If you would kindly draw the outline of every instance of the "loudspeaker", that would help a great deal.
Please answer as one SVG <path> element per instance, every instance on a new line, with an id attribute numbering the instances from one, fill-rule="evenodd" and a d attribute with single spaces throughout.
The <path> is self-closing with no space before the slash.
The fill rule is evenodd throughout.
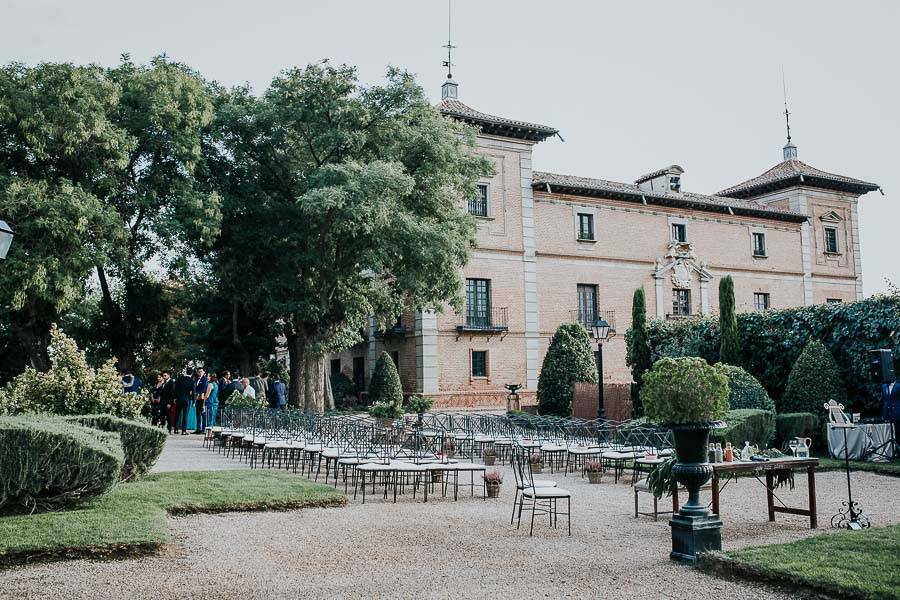
<path id="1" fill-rule="evenodd" d="M 869 350 L 871 375 L 874 382 L 882 384 L 888 384 L 895 382 L 895 374 L 893 366 L 893 360 L 892 351 L 888 349 Z"/>

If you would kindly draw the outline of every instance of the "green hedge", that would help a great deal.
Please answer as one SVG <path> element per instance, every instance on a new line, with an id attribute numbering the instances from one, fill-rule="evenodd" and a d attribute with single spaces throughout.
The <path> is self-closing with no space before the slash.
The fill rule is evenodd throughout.
<path id="1" fill-rule="evenodd" d="M 891 337 L 892 332 L 900 329 L 900 295 L 876 295 L 863 301 L 820 305 L 780 310 L 741 313 L 737 315 L 739 335 L 742 349 L 739 365 L 760 381 L 778 405 L 784 391 L 792 366 L 810 339 L 814 338 L 822 341 L 835 358 L 850 399 L 849 409 L 868 414 L 880 414 L 881 407 L 880 390 L 871 381 L 867 359 L 867 350 L 882 348 L 893 349 L 895 355 L 900 355 L 900 336 Z M 647 325 L 647 335 L 653 361 L 665 356 L 698 356 L 717 363 L 719 356 L 719 326 L 716 317 L 684 320 L 650 320 Z"/>
<path id="2" fill-rule="evenodd" d="M 729 411 L 724 420 L 727 426 L 723 429 L 713 430 L 710 437 L 710 441 L 724 444 L 729 442 L 738 449 L 743 448 L 745 442 L 749 441 L 751 446 L 756 445 L 763 449 L 768 446 L 775 434 L 775 416 L 773 412 L 756 409 L 738 409 Z"/>
<path id="3" fill-rule="evenodd" d="M 729 390 L 729 405 L 732 410 L 741 409 L 757 409 L 775 412 L 775 405 L 763 386 L 755 378 L 740 367 L 727 364 L 721 363 L 715 365 L 715 369 L 728 378 Z"/>
<path id="4" fill-rule="evenodd" d="M 578 323 L 562 323 L 555 332 L 544 358 L 538 381 L 538 395 L 539 413 L 543 416 L 553 415 L 566 417 L 572 414 L 573 383 L 578 382 L 596 383 L 599 379 L 590 340 L 583 326 Z"/>
<path id="5" fill-rule="evenodd" d="M 840 378 L 839 368 L 830 352 L 819 340 L 812 339 L 806 345 L 790 372 L 785 390 L 779 407 L 781 412 L 809 412 L 817 414 L 823 414 L 825 402 L 832 400 L 842 404 L 846 404 L 846 389 Z"/>
<path id="6" fill-rule="evenodd" d="M 799 413 L 785 413 L 776 415 L 776 438 L 775 442 L 778 448 L 784 448 L 787 442 L 795 437 L 808 437 L 813 438 L 813 446 L 815 447 L 817 441 L 822 442 L 822 424 L 823 420 L 817 415 L 812 413 L 798 412 Z"/>
<path id="7" fill-rule="evenodd" d="M 396 365 L 390 355 L 386 352 L 382 352 L 375 364 L 368 391 L 367 398 L 371 403 L 393 404 L 400 408 L 403 402 L 402 387 Z"/>
<path id="8" fill-rule="evenodd" d="M 107 492 L 118 480 L 124 461 L 124 455 L 118 434 L 105 432 L 56 419 L 28 416 L 0 417 L 0 491 L 0 513 L 61 508 Z"/>
<path id="9" fill-rule="evenodd" d="M 124 465 L 121 472 L 120 479 L 124 481 L 138 477 L 148 472 L 160 456 L 167 438 L 165 431 L 142 422 L 115 417 L 108 415 L 83 415 L 63 418 L 64 420 L 78 423 L 85 426 L 107 432 L 114 432 L 119 434 L 124 452 Z"/>

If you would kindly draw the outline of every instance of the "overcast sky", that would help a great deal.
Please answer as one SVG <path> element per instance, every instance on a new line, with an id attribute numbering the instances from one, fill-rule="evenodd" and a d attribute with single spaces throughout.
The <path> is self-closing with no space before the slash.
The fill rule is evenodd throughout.
<path id="1" fill-rule="evenodd" d="M 757 175 L 780 161 L 785 141 L 781 68 L 786 74 L 793 136 L 801 160 L 821 169 L 878 183 L 884 190 L 860 198 L 860 221 L 865 295 L 886 290 L 885 277 L 900 285 L 900 116 L 900 35 L 900 2 L 782 2 L 627 2 L 507 0 L 453 0 L 456 76 L 462 101 L 484 112 L 551 125 L 559 129 L 566 141 L 552 140 L 536 146 L 535 169 L 631 182 L 638 175 L 675 162 L 686 169 L 682 184 L 687 191 L 710 193 Z M 151 2 L 2 0 L 0 4 L 0 62 L 66 61 L 112 65 L 124 51 L 140 62 L 162 52 L 227 85 L 248 82 L 260 92 L 280 69 L 325 59 L 357 65 L 363 82 L 378 83 L 388 64 L 413 72 L 437 101 L 445 71 L 441 66 L 447 35 L 447 0 L 301 2 L 165 0 Z"/>

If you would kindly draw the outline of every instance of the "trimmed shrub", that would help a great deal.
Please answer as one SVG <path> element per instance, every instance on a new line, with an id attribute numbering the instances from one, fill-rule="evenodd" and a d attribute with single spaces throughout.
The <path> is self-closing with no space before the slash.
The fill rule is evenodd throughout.
<path id="1" fill-rule="evenodd" d="M 124 463 L 120 476 L 120 480 L 124 481 L 138 477 L 148 472 L 160 456 L 167 438 L 165 431 L 141 421 L 123 419 L 107 415 L 86 415 L 82 416 L 65 417 L 64 420 L 102 431 L 119 433 L 124 455 Z"/>
<path id="2" fill-rule="evenodd" d="M 105 432 L 56 419 L 41 418 L 35 415 L 0 417 L 0 465 L 0 513 L 62 508 L 107 492 L 118 480 L 124 461 L 124 455 L 118 434 Z"/>
<path id="3" fill-rule="evenodd" d="M 598 375 L 589 338 L 583 326 L 578 323 L 562 323 L 554 334 L 544 359 L 538 382 L 538 391 L 539 411 L 541 415 L 570 416 L 572 411 L 573 383 L 578 382 L 597 383 Z"/>
<path id="4" fill-rule="evenodd" d="M 702 359 L 686 357 L 682 358 L 667 358 L 660 360 L 645 374 L 641 397 L 646 415 L 651 421 L 666 424 L 675 424 L 714 421 L 724 416 L 728 410 L 728 379 Z"/>
<path id="5" fill-rule="evenodd" d="M 840 376 L 838 366 L 828 349 L 818 340 L 813 339 L 809 341 L 790 372 L 785 391 L 778 406 L 779 412 L 808 412 L 816 414 L 823 414 L 823 404 L 832 399 L 840 403 L 846 402 L 846 391 Z"/>
<path id="6" fill-rule="evenodd" d="M 399 408 L 403 404 L 402 387 L 397 369 L 390 355 L 386 352 L 382 352 L 375 366 L 368 391 L 368 399 L 373 403 L 394 404 Z"/>
<path id="7" fill-rule="evenodd" d="M 356 404 L 356 389 L 354 383 L 347 375 L 342 372 L 338 372 L 330 376 L 330 380 L 332 389 L 332 395 L 337 406 L 343 406 L 346 404 Z M 347 401 L 349 397 L 350 402 Z"/>
<path id="8" fill-rule="evenodd" d="M 625 336 L 626 342 L 626 363 L 631 368 L 632 378 L 634 382 L 631 388 L 632 408 L 632 415 L 639 417 L 644 413 L 640 400 L 640 388 L 644 373 L 652 367 L 651 355 L 647 337 L 646 302 L 644 289 L 642 287 L 635 290 L 633 297 L 632 316 L 632 323 Z"/>
<path id="9" fill-rule="evenodd" d="M 123 394 L 121 380 L 111 359 L 97 370 L 89 366 L 84 352 L 80 351 L 74 341 L 54 326 L 51 330 L 51 342 L 48 348 L 52 367 L 46 372 L 39 372 L 29 367 L 0 391 L 0 414 L 12 414 L 46 412 L 63 415 L 73 415 L 103 413 L 128 418 L 138 417 L 146 399 L 139 394 Z"/>
<path id="10" fill-rule="evenodd" d="M 821 432 L 822 419 L 816 414 L 812 413 L 799 412 L 797 413 L 785 413 L 776 415 L 776 433 L 775 442 L 778 448 L 784 448 L 789 441 L 796 437 L 808 437 L 818 441 L 822 441 Z"/>
<path id="11" fill-rule="evenodd" d="M 731 409 L 757 409 L 775 412 L 775 405 L 759 381 L 740 367 L 719 363 L 713 367 L 728 378 L 729 390 L 729 404 Z"/>
<path id="12" fill-rule="evenodd" d="M 732 278 L 729 274 L 721 279 L 719 285 L 719 328 L 721 333 L 720 348 L 720 361 L 729 364 L 739 364 L 741 348 L 737 327 L 737 322 L 735 312 L 734 286 Z"/>
<path id="13" fill-rule="evenodd" d="M 820 339 L 830 351 L 838 363 L 841 377 L 853 402 L 847 408 L 870 415 L 881 414 L 880 388 L 871 381 L 867 351 L 874 348 L 893 349 L 895 356 L 900 356 L 900 336 L 892 336 L 892 332 L 900 329 L 900 294 L 874 296 L 861 301 L 817 305 L 788 309 L 737 314 L 738 331 L 743 347 L 753 349 L 742 356 L 741 366 L 759 380 L 779 407 L 791 368 L 810 338 Z M 667 356 L 699 356 L 711 363 L 719 360 L 719 323 L 714 317 L 672 321 L 653 319 L 648 322 L 647 331 L 652 361 Z"/>
<path id="14" fill-rule="evenodd" d="M 762 450 L 769 445 L 775 434 L 775 414 L 770 411 L 754 409 L 739 409 L 730 411 L 723 417 L 726 424 L 725 428 L 711 431 L 710 441 L 724 444 L 729 442 L 738 450 L 742 449 L 745 442 L 749 441 L 751 446 L 756 445 Z"/>

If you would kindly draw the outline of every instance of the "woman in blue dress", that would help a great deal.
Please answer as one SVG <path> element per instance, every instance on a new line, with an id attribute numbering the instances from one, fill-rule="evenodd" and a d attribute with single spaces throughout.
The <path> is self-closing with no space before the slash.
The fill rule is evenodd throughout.
<path id="1" fill-rule="evenodd" d="M 210 386 L 208 387 L 209 393 L 206 400 L 205 411 L 206 411 L 205 418 L 207 427 L 212 427 L 216 426 L 218 407 L 218 395 L 219 389 L 217 376 L 214 372 L 209 375 L 209 382 Z"/>

